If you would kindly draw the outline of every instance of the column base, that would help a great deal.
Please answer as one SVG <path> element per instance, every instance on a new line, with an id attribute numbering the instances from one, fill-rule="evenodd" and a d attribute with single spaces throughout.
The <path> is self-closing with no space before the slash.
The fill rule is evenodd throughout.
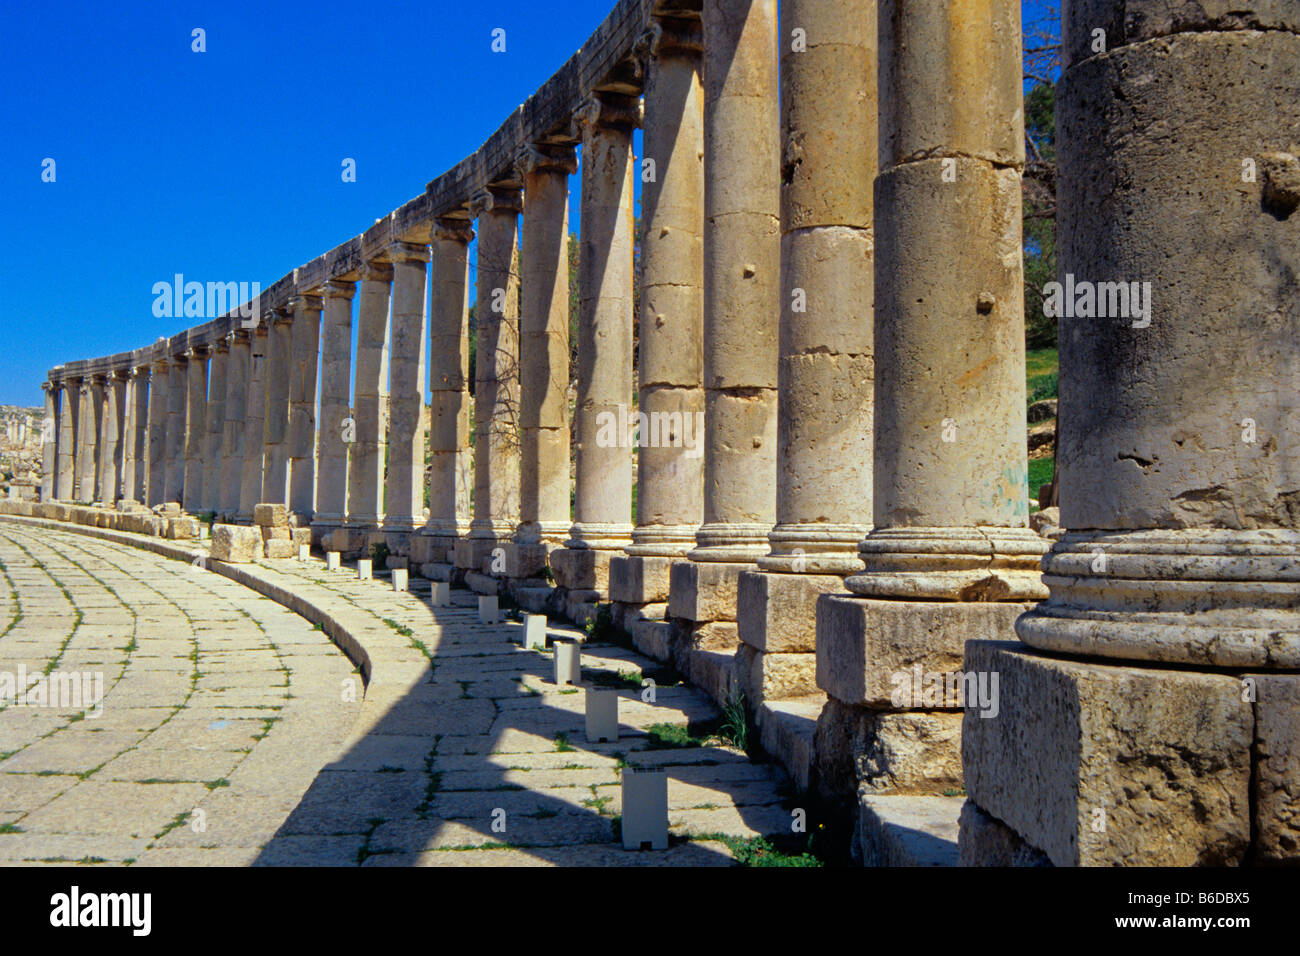
<path id="1" fill-rule="evenodd" d="M 569 530 L 569 537 L 563 544 L 564 548 L 572 550 L 593 549 L 621 553 L 631 542 L 632 525 L 623 523 L 575 523 Z"/>
<path id="2" fill-rule="evenodd" d="M 696 531 L 696 547 L 687 554 L 692 562 L 752 564 L 769 552 L 767 536 L 770 529 L 767 525 L 749 524 L 707 523 Z"/>
<path id="3" fill-rule="evenodd" d="M 1048 597 L 1047 587 L 1042 583 L 1039 563 L 1051 544 L 1027 528 L 974 527 L 930 528 L 907 527 L 875 529 L 860 543 L 860 553 L 866 566 L 864 572 L 846 579 L 847 590 L 865 597 L 973 602 L 1034 601 Z"/>
<path id="4" fill-rule="evenodd" d="M 696 547 L 697 525 L 645 525 L 634 527 L 631 532 L 632 543 L 624 548 L 628 555 L 648 557 L 683 557 Z"/>
<path id="5" fill-rule="evenodd" d="M 758 558 L 757 563 L 762 570 L 784 573 L 832 574 L 847 575 L 862 572 L 864 563 L 858 552 L 860 542 L 870 529 L 864 526 L 850 525 L 809 524 L 780 524 L 769 533 L 770 554 Z"/>

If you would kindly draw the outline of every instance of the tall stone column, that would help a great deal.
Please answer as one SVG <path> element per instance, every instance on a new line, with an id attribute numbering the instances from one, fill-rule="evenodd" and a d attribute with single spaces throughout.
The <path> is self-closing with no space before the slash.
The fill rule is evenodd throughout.
<path id="1" fill-rule="evenodd" d="M 872 192 L 877 163 L 876 0 L 833 5 L 815 0 L 786 0 L 782 3 L 781 98 L 782 109 L 781 266 L 776 524 L 768 536 L 772 553 L 758 558 L 759 572 L 742 572 L 738 587 L 736 678 L 770 751 L 785 757 L 794 778 L 807 780 L 807 748 L 787 746 L 785 728 L 812 727 L 825 699 L 816 686 L 817 601 L 822 594 L 844 592 L 843 575 L 863 569 L 856 549 L 872 518 L 873 288 Z"/>
<path id="2" fill-rule="evenodd" d="M 556 584 L 568 590 L 569 616 L 577 621 L 594 610 L 594 603 L 608 597 L 609 559 L 631 542 L 632 454 L 628 436 L 632 415 L 633 288 L 633 244 L 634 240 L 632 131 L 640 122 L 639 102 L 631 97 L 593 94 L 573 117 L 573 129 L 582 139 L 577 400 L 575 411 L 576 458 L 574 520 L 564 547 L 550 555 Z"/>
<path id="3" fill-rule="evenodd" d="M 187 358 L 182 355 L 173 355 L 168 358 L 168 400 L 165 450 L 164 503 L 179 503 L 182 497 L 185 478 L 185 432 L 188 389 L 186 374 Z"/>
<path id="4" fill-rule="evenodd" d="M 291 323 L 289 312 L 274 311 L 264 318 L 268 325 L 264 382 L 264 455 L 262 473 L 261 502 L 288 504 L 288 437 L 291 366 Z"/>
<path id="5" fill-rule="evenodd" d="M 357 533 L 349 546 L 335 548 L 341 551 L 358 550 L 365 546 L 364 535 L 378 532 L 383 518 L 383 478 L 387 444 L 389 355 L 388 339 L 390 294 L 393 272 L 391 264 L 376 261 L 364 263 L 360 269 L 354 415 L 356 422 L 356 438 L 349 455 L 347 526 Z"/>
<path id="6" fill-rule="evenodd" d="M 288 402 L 287 446 L 289 477 L 289 510 L 299 515 L 301 520 L 309 521 L 313 515 L 316 477 L 316 417 L 321 315 L 324 303 L 320 295 L 300 294 L 290 298 L 288 305 L 293 314 L 290 332 L 290 372 Z"/>
<path id="7" fill-rule="evenodd" d="M 1300 757 L 1295 745 L 1300 722 L 1300 507 L 1300 304 L 1295 287 L 1300 255 L 1300 33 L 1292 6 L 1249 1 L 1226 8 L 1196 2 L 1133 0 L 1124 5 L 1077 0 L 1064 8 L 1064 69 L 1058 89 L 1058 283 L 1044 291 L 1059 315 L 1060 409 L 1057 459 L 1062 535 L 1042 563 L 1050 597 L 1015 622 L 1017 636 L 1034 650 L 974 641 L 966 647 L 966 668 L 1000 673 L 1002 706 L 992 718 L 967 708 L 962 740 L 968 802 L 959 836 L 963 862 L 999 864 L 989 848 L 1011 845 L 1058 865 L 1275 865 L 1300 863 Z"/>
<path id="8" fill-rule="evenodd" d="M 154 507 L 166 501 L 165 492 L 167 465 L 166 451 L 170 385 L 168 360 L 165 355 L 157 354 L 150 365 L 150 386 L 147 418 L 148 436 L 146 493 L 144 500 L 149 507 Z"/>
<path id="9" fill-rule="evenodd" d="M 127 503 L 143 503 L 143 488 L 146 483 L 145 472 L 147 465 L 147 401 L 148 383 L 147 366 L 132 366 L 127 372 L 124 412 L 121 498 Z"/>
<path id="10" fill-rule="evenodd" d="M 471 222 L 461 219 L 441 219 L 432 228 L 431 304 L 430 311 L 431 364 L 429 376 L 432 395 L 429 432 L 429 516 L 420 538 L 412 540 L 412 560 L 421 564 L 424 577 L 449 581 L 455 546 L 468 529 L 470 462 L 468 445 L 469 423 L 468 358 L 468 245 L 475 238 Z"/>
<path id="11" fill-rule="evenodd" d="M 255 505 L 261 502 L 264 482 L 266 390 L 267 360 L 270 338 L 268 322 L 264 316 L 249 334 L 249 358 L 248 387 L 244 421 L 243 456 L 241 471 L 238 513 L 235 520 L 246 525 L 252 522 Z"/>
<path id="12" fill-rule="evenodd" d="M 89 503 L 98 500 L 98 477 L 99 433 L 102 411 L 103 375 L 96 375 L 82 379 L 79 422 L 77 432 L 78 444 L 77 455 L 78 481 L 77 500 Z"/>
<path id="13" fill-rule="evenodd" d="M 704 237 L 704 381 L 705 397 L 704 518 L 688 563 L 673 566 L 668 614 L 691 624 L 689 638 L 676 649 L 677 664 L 702 686 L 726 688 L 738 639 L 735 622 L 738 576 L 767 551 L 767 536 L 775 521 L 780 240 L 780 178 L 776 0 L 705 0 L 703 5 L 704 59 L 705 232 Z"/>
<path id="14" fill-rule="evenodd" d="M 213 346 L 209 363 L 208 397 L 206 405 L 204 454 L 202 471 L 203 483 L 201 502 L 198 511 L 218 513 L 221 509 L 221 487 L 228 367 L 230 351 L 229 342 L 223 339 Z"/>
<path id="15" fill-rule="evenodd" d="M 386 512 L 382 528 L 389 551 L 396 555 L 409 555 L 409 535 L 423 524 L 425 428 L 424 419 L 426 344 L 425 300 L 429 249 L 424 245 L 398 241 L 387 250 L 393 267 L 390 369 L 390 412 L 386 490 Z"/>
<path id="16" fill-rule="evenodd" d="M 568 241 L 568 176 L 578 168 L 572 147 L 525 146 L 515 162 L 523 182 L 526 206 L 522 225 L 520 333 L 520 521 L 506 574 L 519 578 L 532 576 L 545 566 L 548 552 L 562 542 L 570 527 L 570 439 L 567 400 L 569 365 L 567 245 Z"/>
<path id="17" fill-rule="evenodd" d="M 477 218 L 476 273 L 476 360 L 474 401 L 475 423 L 475 466 L 474 515 L 468 537 L 456 544 L 456 568 L 475 573 L 494 573 L 492 552 L 512 536 L 519 517 L 520 468 L 519 417 L 519 281 L 516 252 L 517 219 L 523 202 L 519 190 L 490 187 L 478 192 L 469 208 Z"/>
<path id="18" fill-rule="evenodd" d="M 320 419 L 317 445 L 318 465 L 316 474 L 315 513 L 312 523 L 313 537 L 319 541 L 320 535 L 344 524 L 347 506 L 348 446 L 355 436 L 356 422 L 351 418 L 350 399 L 352 356 L 352 302 L 356 287 L 354 282 L 332 280 L 324 284 L 320 290 L 324 305 L 321 340 L 320 393 Z"/>
<path id="19" fill-rule="evenodd" d="M 75 499 L 77 433 L 80 393 L 78 380 L 65 378 L 58 385 L 60 392 L 57 445 L 57 468 L 55 494 L 57 500 L 70 501 Z"/>
<path id="20" fill-rule="evenodd" d="M 233 331 L 230 338 L 222 441 L 219 508 L 224 521 L 233 521 L 240 510 L 243 472 L 246 454 L 245 436 L 250 387 L 250 332 L 246 329 L 240 328 Z"/>
<path id="21" fill-rule="evenodd" d="M 878 861 L 871 822 L 880 810 L 857 796 L 939 795 L 960 785 L 961 665 L 964 643 L 972 637 L 1010 637 L 1013 618 L 1044 593 L 1036 567 L 1047 543 L 1027 528 L 1027 470 L 1020 178 L 1024 159 L 1019 0 L 973 0 L 957 18 L 943 5 L 879 0 L 880 172 L 875 184 L 874 528 L 859 546 L 866 569 L 845 582 L 856 598 L 822 597 L 818 603 L 817 684 L 831 697 L 820 718 L 814 747 L 824 796 L 857 818 L 864 862 Z M 878 777 L 866 753 L 901 751 L 889 776 Z M 960 801 L 951 797 L 947 811 L 955 821 Z M 933 684 L 955 690 L 932 694 Z"/>
<path id="22" fill-rule="evenodd" d="M 133 366 L 122 370 L 123 380 L 122 401 L 120 408 L 121 420 L 119 458 L 119 476 L 118 498 L 125 504 L 134 500 L 133 487 L 136 472 L 134 440 L 135 430 L 135 390 L 137 382 L 137 371 Z"/>
<path id="23" fill-rule="evenodd" d="M 116 504 L 120 487 L 123 444 L 121 440 L 123 422 L 125 377 L 122 372 L 112 371 L 104 377 L 100 407 L 99 457 L 97 482 L 98 486 L 98 497 L 107 508 Z"/>
<path id="24" fill-rule="evenodd" d="M 207 441 L 206 421 L 209 349 L 205 346 L 188 349 L 186 356 L 188 363 L 186 373 L 186 394 L 187 400 L 185 420 L 183 503 L 185 510 L 191 513 L 198 513 L 204 509 L 205 503 L 203 496 L 205 446 Z"/>
<path id="25" fill-rule="evenodd" d="M 44 396 L 44 417 L 41 435 L 42 449 L 42 469 L 41 502 L 51 502 L 55 497 L 57 458 L 57 414 L 58 398 L 55 384 L 47 380 L 42 383 L 42 389 Z"/>
<path id="26" fill-rule="evenodd" d="M 692 549 L 703 514 L 704 398 L 702 384 L 703 342 L 703 150 L 702 25 L 698 19 L 655 18 L 637 46 L 644 63 L 643 163 L 653 163 L 652 175 L 643 176 L 639 337 L 639 422 L 635 526 L 626 556 L 611 559 L 609 571 L 610 599 L 636 609 L 639 619 L 623 621 L 641 650 L 662 657 L 672 627 L 661 620 L 669 595 L 670 565 Z"/>

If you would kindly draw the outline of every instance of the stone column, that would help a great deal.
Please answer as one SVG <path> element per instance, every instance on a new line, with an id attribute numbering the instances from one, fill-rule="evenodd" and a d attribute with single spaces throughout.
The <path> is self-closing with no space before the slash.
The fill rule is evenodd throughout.
<path id="1" fill-rule="evenodd" d="M 430 380 L 432 396 L 429 437 L 429 515 L 420 539 L 412 541 L 412 560 L 421 564 L 422 575 L 429 579 L 450 580 L 454 549 L 461 536 L 468 530 L 470 463 L 468 448 L 469 412 L 468 371 L 468 246 L 475 236 L 470 222 L 462 219 L 442 219 L 434 224 L 431 243 L 432 252 L 430 326 L 431 350 Z"/>
<path id="2" fill-rule="evenodd" d="M 1044 290 L 1060 321 L 1059 477 L 1061 526 L 1067 529 L 1042 564 L 1050 597 L 1016 622 L 1016 634 L 1034 650 L 974 642 L 966 645 L 966 668 L 999 673 L 1001 708 L 991 717 L 968 706 L 962 731 L 968 802 L 962 817 L 961 859 L 974 864 L 1001 862 L 990 851 L 1000 844 L 1058 865 L 1234 866 L 1300 864 L 1300 675 L 1300 414 L 1300 305 L 1294 285 L 1300 264 L 1300 30 L 1291 6 L 1247 1 L 1227 12 L 1199 2 L 1132 0 L 1126 5 L 1077 0 L 1064 10 L 1064 68 L 1058 91 L 1058 283 Z"/>
<path id="3" fill-rule="evenodd" d="M 519 281 L 516 258 L 517 218 L 523 202 L 519 190 L 493 187 L 478 192 L 469 208 L 477 218 L 476 273 L 476 363 L 474 401 L 475 423 L 475 466 L 474 515 L 468 537 L 456 545 L 456 567 L 474 573 L 495 573 L 505 568 L 494 566 L 492 552 L 512 536 L 519 514 L 519 346 L 518 313 Z"/>
<path id="4" fill-rule="evenodd" d="M 958 19 L 942 5 L 879 0 L 880 166 L 874 197 L 876 232 L 875 287 L 874 528 L 859 546 L 866 570 L 845 582 L 856 597 L 823 596 L 818 603 L 817 684 L 831 697 L 820 718 L 814 747 L 824 797 L 858 819 L 864 862 L 876 862 L 882 853 L 869 839 L 879 808 L 857 797 L 926 794 L 937 797 L 961 784 L 961 665 L 964 642 L 973 637 L 1009 638 L 1015 616 L 1044 594 L 1037 569 L 1046 542 L 1027 528 L 1027 470 L 1020 178 L 1024 159 L 1019 0 L 973 0 Z M 900 753 L 888 776 L 876 777 L 866 753 Z M 955 822 L 960 801 L 950 797 L 946 811 Z"/>
<path id="5" fill-rule="evenodd" d="M 574 132 L 582 138 L 577 400 L 575 411 L 576 458 L 574 520 L 564 547 L 550 556 L 557 585 L 567 590 L 569 618 L 580 621 L 593 612 L 595 603 L 608 598 L 609 559 L 631 543 L 632 452 L 628 433 L 635 420 L 632 410 L 633 297 L 633 176 L 632 131 L 641 122 L 636 98 L 601 94 L 591 96 L 573 117 Z"/>
<path id="6" fill-rule="evenodd" d="M 221 507 L 220 487 L 222 472 L 222 460 L 225 424 L 225 410 L 229 354 L 229 342 L 223 338 L 212 347 L 208 371 L 208 398 L 206 404 L 202 475 L 202 493 L 198 510 L 204 512 L 219 512 Z"/>
<path id="7" fill-rule="evenodd" d="M 187 352 L 186 390 L 187 402 L 185 420 L 183 507 L 187 512 L 197 513 L 203 510 L 205 505 L 203 494 L 205 447 L 207 440 L 206 416 L 207 412 L 208 359 L 209 349 L 205 346 L 190 348 Z"/>
<path id="8" fill-rule="evenodd" d="M 705 236 L 704 241 L 704 384 L 705 392 L 704 519 L 688 562 L 672 567 L 669 616 L 690 622 L 690 637 L 677 650 L 677 664 L 699 684 L 726 692 L 736 643 L 736 591 L 740 573 L 767 551 L 767 535 L 775 521 L 780 239 L 780 179 L 776 0 L 705 0 L 703 5 L 704 55 Z"/>
<path id="9" fill-rule="evenodd" d="M 249 396 L 250 334 L 247 329 L 240 328 L 233 331 L 230 338 L 222 441 L 219 502 L 218 506 L 224 521 L 233 521 L 240 510 L 243 471 L 245 460 L 245 433 Z"/>
<path id="10" fill-rule="evenodd" d="M 121 486 L 123 444 L 122 440 L 125 403 L 125 374 L 120 371 L 114 371 L 105 376 L 102 396 L 99 445 L 98 497 L 106 507 L 115 506 Z"/>
<path id="11" fill-rule="evenodd" d="M 165 448 L 164 503 L 179 503 L 182 496 L 185 477 L 185 435 L 187 396 L 186 365 L 187 360 L 184 356 L 175 355 L 168 358 L 168 403 Z"/>
<path id="12" fill-rule="evenodd" d="M 146 490 L 144 501 L 150 508 L 165 502 L 167 432 L 170 388 L 168 360 L 165 355 L 157 355 L 150 366 L 150 384 L 147 419 L 148 435 Z"/>
<path id="13" fill-rule="evenodd" d="M 320 423 L 317 446 L 319 462 L 316 475 L 315 512 L 312 523 L 313 536 L 318 542 L 321 535 L 344 524 L 347 507 L 348 449 L 355 437 L 356 423 L 351 415 L 350 400 L 352 353 L 352 302 L 356 287 L 354 282 L 331 280 L 319 288 L 324 304 L 320 368 Z"/>
<path id="14" fill-rule="evenodd" d="M 64 379 L 58 386 L 60 393 L 57 444 L 57 468 L 55 494 L 56 500 L 67 501 L 75 499 L 77 432 L 79 405 L 79 382 L 74 379 Z"/>
<path id="15" fill-rule="evenodd" d="M 41 502 L 49 502 L 55 498 L 55 475 L 57 464 L 57 403 L 56 386 L 48 380 L 41 385 L 44 396 L 44 417 L 41 435 L 42 451 L 42 469 Z"/>
<path id="16" fill-rule="evenodd" d="M 267 358 L 270 339 L 268 320 L 264 316 L 249 334 L 249 358 L 248 387 L 244 420 L 243 459 L 240 475 L 239 505 L 236 519 L 239 523 L 248 524 L 252 522 L 255 505 L 261 502 L 264 482 L 266 390 Z"/>
<path id="17" fill-rule="evenodd" d="M 569 365 L 567 245 L 568 241 L 568 176 L 577 169 L 573 148 L 529 145 L 521 150 L 515 165 L 524 183 L 525 207 L 521 240 L 520 373 L 520 520 L 506 573 L 513 578 L 529 577 L 541 570 L 552 547 L 560 545 L 570 527 L 570 440 L 567 401 Z"/>
<path id="18" fill-rule="evenodd" d="M 826 699 L 816 686 L 816 608 L 819 595 L 844 591 L 843 575 L 863 569 L 856 547 L 872 522 L 873 280 L 872 192 L 877 166 L 876 0 L 834 5 L 812 0 L 785 0 L 781 7 L 782 134 L 780 348 L 778 415 L 776 526 L 768 535 L 772 553 L 758 558 L 759 572 L 743 572 L 738 584 L 736 680 L 770 751 L 782 757 L 796 780 L 808 780 L 807 748 L 787 746 L 782 726 L 813 726 Z"/>
<path id="19" fill-rule="evenodd" d="M 389 551 L 395 555 L 409 555 L 409 535 L 424 523 L 424 493 L 426 328 L 425 315 L 426 279 L 429 250 L 425 245 L 397 242 L 387 250 L 393 267 L 390 373 L 390 412 L 387 479 L 385 483 L 386 511 L 382 528 Z"/>
<path id="20" fill-rule="evenodd" d="M 265 319 L 268 325 L 264 385 L 264 428 L 261 502 L 288 504 L 288 447 L 287 443 L 291 368 L 291 321 L 288 313 L 282 310 L 269 313 Z"/>
<path id="21" fill-rule="evenodd" d="M 290 370 L 288 404 L 287 448 L 289 477 L 289 510 L 297 514 L 302 522 L 310 521 L 313 514 L 316 476 L 316 417 L 321 315 L 324 304 L 320 295 L 300 294 L 290 298 L 288 306 L 292 312 L 290 331 Z"/>
<path id="22" fill-rule="evenodd" d="M 77 467 L 78 477 L 77 500 L 88 503 L 98 500 L 98 473 L 99 429 L 102 411 L 103 376 L 97 375 L 83 379 L 81 385 L 80 410 L 77 434 Z"/>
<path id="23" fill-rule="evenodd" d="M 367 543 L 364 538 L 367 533 L 377 533 L 383 518 L 383 477 L 387 443 L 389 354 L 388 341 L 390 289 L 393 276 L 392 265 L 382 262 L 366 262 L 360 268 L 354 414 L 356 421 L 356 438 L 349 455 L 347 524 L 349 529 L 358 532 L 347 547 L 336 547 L 341 551 L 361 550 Z"/>
<path id="24" fill-rule="evenodd" d="M 124 411 L 122 468 L 120 497 L 127 503 L 143 502 L 140 490 L 143 483 L 147 440 L 147 424 L 142 417 L 142 413 L 147 415 L 147 392 L 148 386 L 147 367 L 133 366 L 127 370 Z"/>

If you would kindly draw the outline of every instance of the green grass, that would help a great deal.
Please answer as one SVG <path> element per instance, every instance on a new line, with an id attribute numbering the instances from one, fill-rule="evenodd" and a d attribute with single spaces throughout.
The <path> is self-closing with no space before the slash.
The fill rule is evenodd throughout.
<path id="1" fill-rule="evenodd" d="M 1030 404 L 1040 400 L 1057 397 L 1058 381 L 1058 349 L 1037 349 L 1028 351 L 1026 355 L 1026 374 L 1027 400 Z"/>
<path id="2" fill-rule="evenodd" d="M 575 750 L 569 741 L 567 734 L 562 732 L 556 734 L 554 738 L 556 748 L 556 752 L 571 752 Z"/>
<path id="3" fill-rule="evenodd" d="M 702 736 L 692 733 L 689 725 L 683 724 L 655 723 L 646 728 L 647 733 L 653 749 L 671 749 L 692 748 L 704 746 L 707 741 L 707 736 Z"/>
<path id="4" fill-rule="evenodd" d="M 694 836 L 690 839 L 697 841 L 714 841 L 722 843 L 728 847 L 739 865 L 749 867 L 820 867 L 824 864 L 818 857 L 811 853 L 784 849 L 775 845 L 769 838 L 761 837 L 743 839 L 719 833 Z"/>
<path id="5" fill-rule="evenodd" d="M 1043 458 L 1029 460 L 1028 465 L 1028 474 L 1029 496 L 1036 499 L 1041 486 L 1053 480 L 1054 460 L 1051 456 Z"/>

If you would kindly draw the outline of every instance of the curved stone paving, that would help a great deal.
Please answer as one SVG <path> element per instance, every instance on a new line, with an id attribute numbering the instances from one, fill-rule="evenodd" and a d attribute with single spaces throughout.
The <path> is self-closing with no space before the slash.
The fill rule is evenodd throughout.
<path id="1" fill-rule="evenodd" d="M 584 864 L 728 864 L 731 854 L 717 836 L 789 835 L 792 805 L 780 772 L 712 739 L 705 746 L 673 747 L 674 739 L 718 715 L 704 695 L 687 686 L 658 686 L 653 704 L 643 700 L 635 682 L 659 665 L 614 645 L 588 645 L 582 654 L 586 680 L 622 684 L 618 743 L 586 744 L 582 693 L 554 687 L 550 652 L 523 651 L 517 644 L 519 624 L 480 625 L 472 595 L 456 591 L 454 608 L 431 608 L 427 582 L 413 579 L 414 594 L 393 594 L 386 580 L 357 581 L 352 571 L 328 572 L 321 561 L 273 561 L 227 570 L 254 578 L 335 632 L 340 625 L 363 647 L 373 672 L 363 703 L 343 701 L 344 682 L 356 674 L 345 656 L 303 618 L 221 575 L 97 537 L 0 520 L 0 555 L 11 592 L 4 622 L 23 612 L 0 641 L 0 669 L 103 666 L 107 689 L 104 716 L 77 721 L 57 712 L 10 708 L 0 713 L 1 812 L 0 861 L 101 859 L 149 864 L 507 865 Z M 622 766 L 666 765 L 674 846 L 667 852 L 626 853 L 616 840 Z M 180 815 L 203 809 L 205 829 Z"/>

